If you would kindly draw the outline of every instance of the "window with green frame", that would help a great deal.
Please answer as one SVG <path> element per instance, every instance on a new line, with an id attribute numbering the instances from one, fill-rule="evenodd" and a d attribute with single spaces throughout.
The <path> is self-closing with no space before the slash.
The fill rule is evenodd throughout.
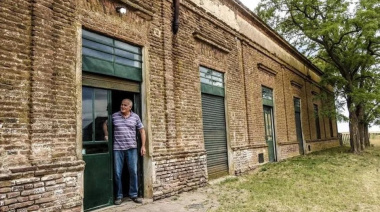
<path id="1" fill-rule="evenodd" d="M 225 95 L 224 84 L 224 74 L 208 68 L 202 67 L 200 67 L 200 71 L 201 89 L 202 93 L 206 93 L 219 96 L 223 96 Z"/>
<path id="2" fill-rule="evenodd" d="M 142 48 L 108 37 L 83 29 L 82 32 L 82 70 L 84 71 L 108 75 L 132 80 L 142 82 Z"/>
<path id="3" fill-rule="evenodd" d="M 273 90 L 269 88 L 262 86 L 262 96 L 263 104 L 269 106 L 273 106 Z"/>

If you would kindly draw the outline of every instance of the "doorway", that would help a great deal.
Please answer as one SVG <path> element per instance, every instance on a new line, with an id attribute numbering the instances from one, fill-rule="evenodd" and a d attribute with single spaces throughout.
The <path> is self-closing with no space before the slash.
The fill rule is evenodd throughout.
<path id="1" fill-rule="evenodd" d="M 133 111 L 141 117 L 141 107 L 140 94 L 128 91 L 116 90 L 107 88 L 88 86 L 82 86 L 82 136 L 83 146 L 82 151 L 83 159 L 86 163 L 84 174 L 84 210 L 87 211 L 111 205 L 113 204 L 115 195 L 113 165 L 113 145 L 112 114 L 120 110 L 120 104 L 123 99 L 128 98 L 133 102 Z M 138 156 L 139 196 L 143 196 L 143 161 L 140 155 Z M 128 171 L 125 167 L 123 171 L 123 192 L 125 197 L 128 197 L 129 180 Z M 141 142 L 139 134 L 138 137 L 138 153 L 141 146 Z M 105 137 L 105 130 L 108 130 L 108 141 Z"/>
<path id="2" fill-rule="evenodd" d="M 224 99 L 223 97 L 202 93 L 202 113 L 203 121 L 204 143 L 207 154 L 207 167 L 209 179 L 214 179 L 223 176 L 228 175 L 228 159 L 227 140 L 226 129 L 225 114 Z"/>
<path id="3" fill-rule="evenodd" d="M 132 101 L 133 105 L 132 111 L 138 115 L 141 119 L 141 108 L 140 95 L 137 93 L 128 92 L 116 90 L 113 90 L 112 93 L 112 114 L 117 112 L 120 111 L 120 106 L 123 99 L 129 99 Z M 140 154 L 141 144 L 140 134 L 138 133 L 135 135 L 137 136 L 138 161 L 138 196 L 141 197 L 143 196 L 143 158 Z M 127 169 L 126 166 L 123 170 L 122 178 L 123 192 L 124 197 L 128 197 L 129 185 L 129 174 Z M 116 189 L 114 189 L 114 197 L 116 194 Z"/>
<path id="4" fill-rule="evenodd" d="M 274 162 L 277 160 L 276 155 L 276 146 L 274 129 L 273 122 L 274 124 L 273 115 L 273 108 L 269 106 L 265 106 L 263 107 L 264 115 L 264 121 L 265 135 L 265 139 L 268 146 L 268 152 L 269 160 L 270 162 Z"/>
<path id="5" fill-rule="evenodd" d="M 302 156 L 304 153 L 303 137 L 302 132 L 301 115 L 300 103 L 300 99 L 298 98 L 294 98 L 295 117 L 296 129 L 297 141 L 299 145 L 299 152 Z"/>

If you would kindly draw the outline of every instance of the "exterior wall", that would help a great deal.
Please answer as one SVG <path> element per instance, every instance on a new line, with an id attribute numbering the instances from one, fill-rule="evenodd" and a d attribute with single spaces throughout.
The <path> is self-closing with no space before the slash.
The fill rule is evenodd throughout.
<path id="1" fill-rule="evenodd" d="M 321 139 L 316 139 L 313 104 L 317 104 L 322 109 L 323 103 L 314 97 L 313 93 L 325 92 L 317 84 L 321 78 L 310 64 L 275 34 L 270 32 L 251 14 L 231 0 L 187 0 L 181 1 L 180 18 L 180 29 L 175 36 L 172 32 L 173 7 L 171 1 L 140 1 L 136 4 L 126 0 L 86 1 L 61 1 L 47 0 L 27 1 L 19 0 L 15 1 L 5 0 L 0 3 L 1 19 L 5 25 L 0 26 L 0 58 L 1 62 L 0 85 L 0 211 L 32 210 L 49 211 L 71 210 L 82 211 L 84 163 L 81 154 L 82 143 L 81 138 L 81 28 L 88 29 L 144 48 L 144 61 L 142 91 L 143 121 L 148 135 L 147 154 L 144 158 L 144 195 L 149 198 L 160 199 L 203 186 L 207 184 L 207 155 L 204 147 L 199 66 L 205 66 L 225 74 L 225 100 L 230 174 L 239 174 L 253 169 L 260 165 L 258 160 L 259 154 L 264 154 L 264 163 L 269 161 L 265 135 L 262 98 L 262 85 L 273 89 L 274 99 L 274 124 L 278 161 L 299 154 L 295 125 L 293 97 L 301 98 L 301 110 L 304 144 L 306 153 L 339 145 L 335 120 L 333 120 L 334 137 L 330 136 L 329 119 L 320 117 Z M 124 17 L 114 11 L 116 6 L 127 6 L 128 12 Z"/>
<path id="2" fill-rule="evenodd" d="M 76 48 L 75 13 L 75 1 L 58 2 L 46 0 L 28 1 L 18 0 L 16 1 L 1 1 L 1 50 L 0 115 L 0 150 L 1 154 L 0 171 L 0 211 L 25 211 L 29 210 L 50 211 L 67 210 L 80 211 L 82 203 L 81 182 L 84 164 L 76 155 L 76 110 L 75 69 Z"/>

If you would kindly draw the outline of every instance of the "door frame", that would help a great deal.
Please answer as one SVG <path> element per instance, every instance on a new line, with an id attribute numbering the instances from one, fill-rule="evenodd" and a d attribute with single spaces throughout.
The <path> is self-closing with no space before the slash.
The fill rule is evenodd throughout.
<path id="1" fill-rule="evenodd" d="M 149 50 L 149 46 L 145 42 L 137 41 L 129 37 L 124 37 L 120 39 L 124 40 L 124 41 L 141 47 L 142 51 L 142 80 L 139 85 L 140 87 L 140 102 L 141 118 L 145 129 L 146 137 L 146 141 L 145 145 L 146 149 L 146 153 L 142 160 L 144 177 L 143 175 L 143 186 L 144 184 L 143 192 L 144 198 L 153 198 L 153 178 L 154 170 L 152 157 L 153 153 L 153 147 L 150 140 L 152 133 L 150 129 L 151 123 L 151 117 L 149 109 L 151 103 L 150 98 L 150 89 L 149 91 L 150 83 L 149 79 L 150 73 L 150 65 L 148 56 Z M 83 27 L 96 33 L 98 30 L 92 26 L 87 26 L 80 22 L 76 22 L 76 38 L 77 42 L 76 51 L 75 76 L 76 103 L 77 107 L 76 114 L 76 155 L 79 160 L 83 160 L 82 153 L 82 96 L 81 98 L 82 90 L 82 65 L 83 61 L 82 54 L 82 35 Z M 78 178 L 78 186 L 83 189 L 84 183 L 84 177 L 83 172 Z M 102 34 L 107 36 L 106 34 Z"/>

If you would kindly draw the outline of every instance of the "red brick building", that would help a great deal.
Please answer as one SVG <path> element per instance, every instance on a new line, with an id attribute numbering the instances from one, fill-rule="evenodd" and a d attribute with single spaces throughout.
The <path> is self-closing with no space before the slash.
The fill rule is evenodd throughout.
<path id="1" fill-rule="evenodd" d="M 134 103 L 134 111 L 141 116 L 147 133 L 147 154 L 139 161 L 141 197 L 159 199 L 206 185 L 210 179 L 225 175 L 237 175 L 252 169 L 265 162 L 276 161 L 338 145 L 336 120 L 321 116 L 322 108 L 328 106 L 315 97 L 322 93 L 331 94 L 329 89 L 318 85 L 322 72 L 266 25 L 255 15 L 236 0 L 179 0 L 179 32 L 173 33 L 174 1 L 162 0 L 148 1 L 126 0 L 62 0 L 2 0 L 0 4 L 0 171 L 0 211 L 75 211 L 88 210 L 113 204 L 112 136 L 108 143 L 104 139 L 103 124 L 119 107 L 122 98 L 131 98 Z M 126 8 L 126 14 L 120 14 L 120 7 Z M 112 135 L 112 125 L 108 131 Z"/>

